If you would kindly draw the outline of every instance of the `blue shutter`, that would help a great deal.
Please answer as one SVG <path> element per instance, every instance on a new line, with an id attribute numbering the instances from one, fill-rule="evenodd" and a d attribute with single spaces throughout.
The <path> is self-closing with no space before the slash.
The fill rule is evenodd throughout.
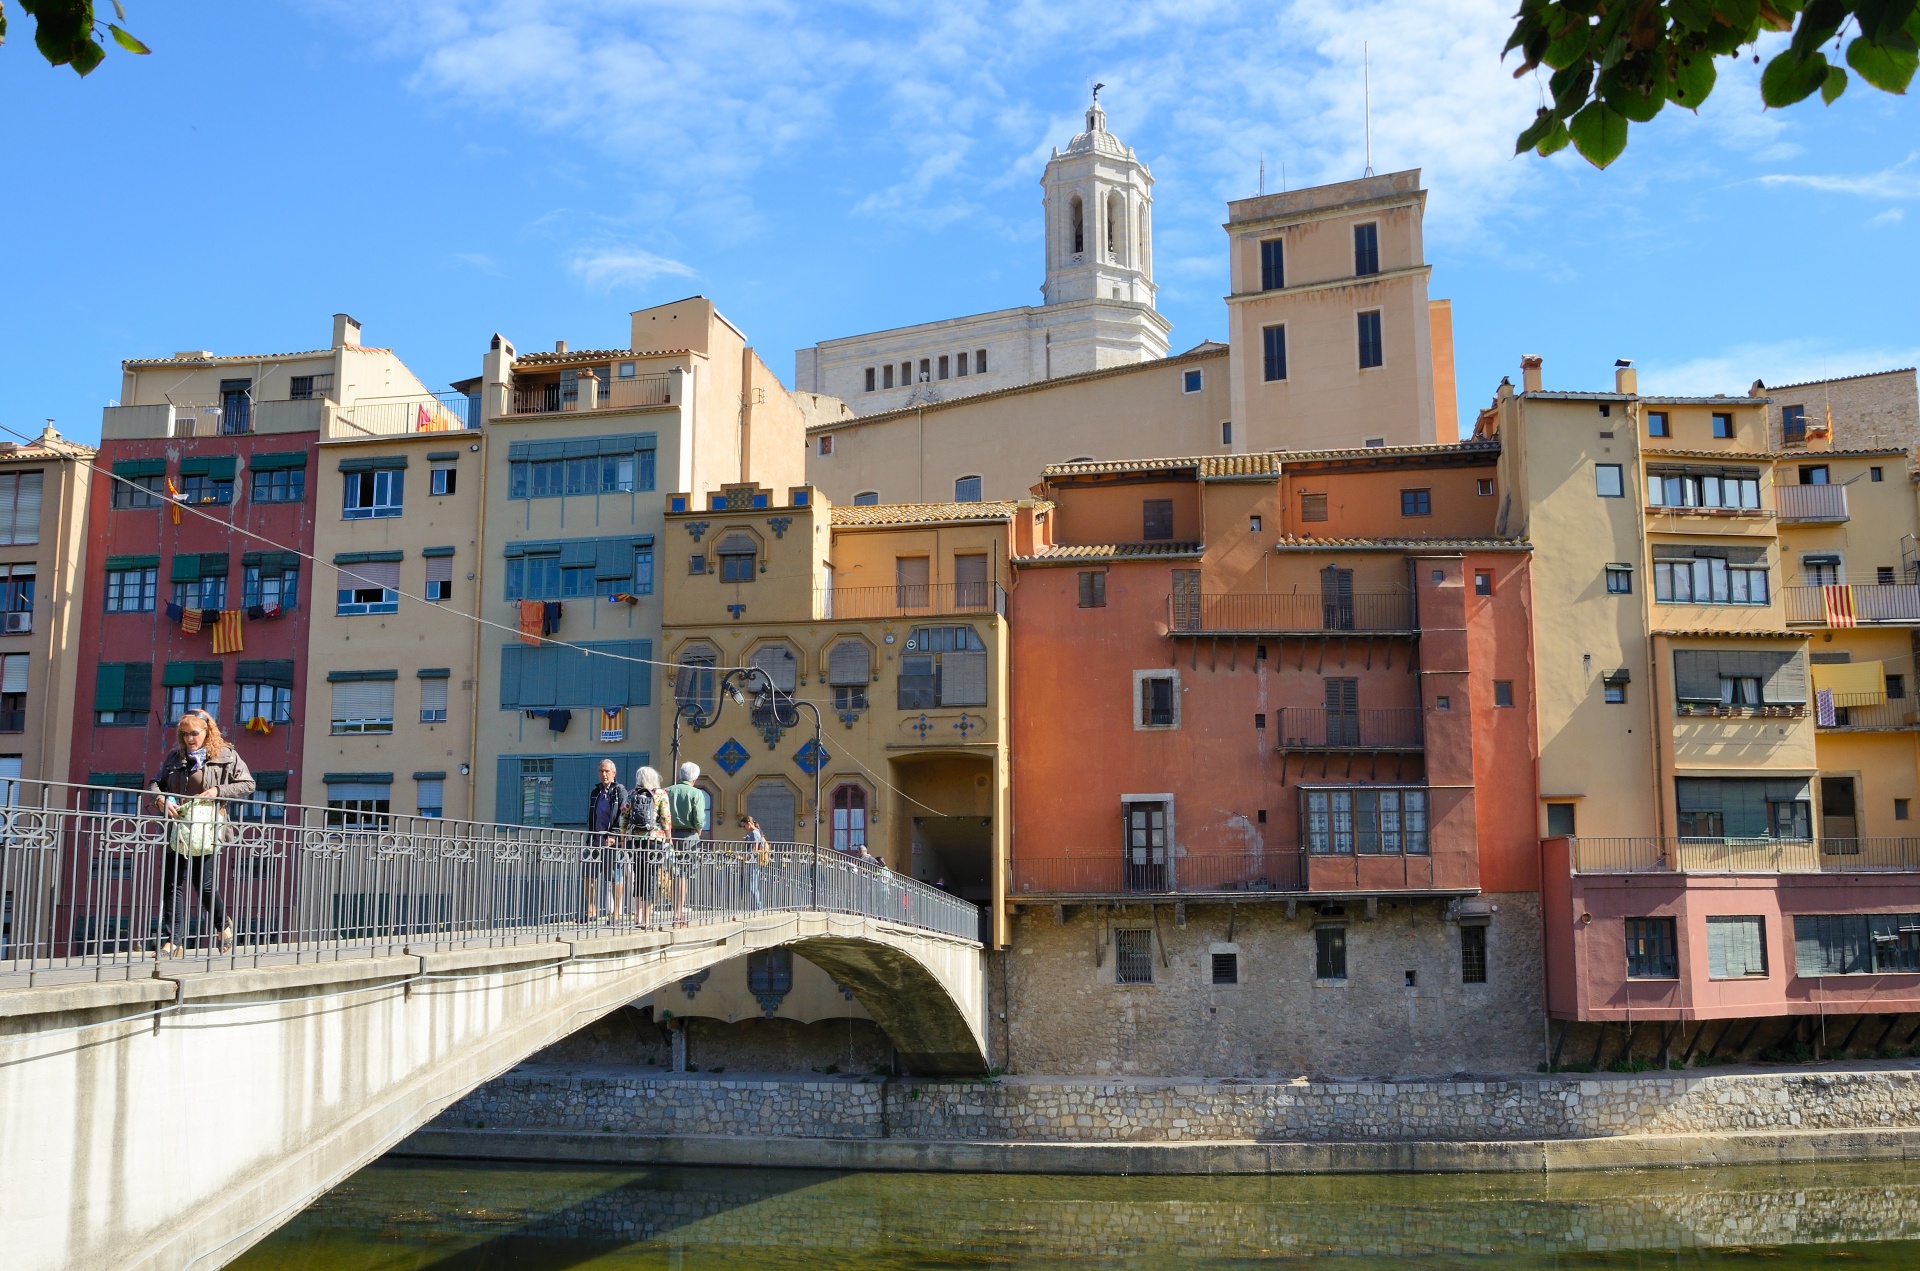
<path id="1" fill-rule="evenodd" d="M 522 658 L 529 647 L 519 644 L 507 644 L 501 648 L 501 677 L 500 688 L 502 709 L 522 709 L 523 686 L 522 679 Z"/>
<path id="2" fill-rule="evenodd" d="M 586 825 L 587 795 L 598 780 L 598 766 L 603 758 L 612 758 L 619 764 L 620 755 L 558 755 L 553 757 L 553 824 L 557 827 L 563 826 L 579 828 Z M 629 772 L 625 780 L 632 779 Z"/>
<path id="3" fill-rule="evenodd" d="M 653 669 L 650 663 L 651 655 L 651 642 L 647 640 L 627 641 L 627 650 L 630 656 L 641 660 L 626 664 L 627 674 L 627 692 L 624 700 L 628 706 L 644 706 L 651 703 L 651 681 Z"/>
<path id="4" fill-rule="evenodd" d="M 497 779 L 495 821 L 501 824 L 516 825 L 521 823 L 520 774 L 520 759 L 514 756 L 499 756 L 497 763 Z"/>
<path id="5" fill-rule="evenodd" d="M 552 707 L 556 701 L 556 654 L 562 651 L 552 648 L 523 646 L 521 650 L 521 706 L 528 709 Z"/>
<path id="6" fill-rule="evenodd" d="M 614 642 L 595 647 L 600 651 L 614 656 L 595 656 L 587 658 L 590 686 L 588 691 L 591 705 L 597 708 L 628 705 L 627 690 L 629 664 L 617 659 L 630 655 L 631 642 Z"/>
<path id="7" fill-rule="evenodd" d="M 583 652 L 568 648 L 555 648 L 542 650 L 551 655 L 555 681 L 551 705 L 576 708 L 602 704 L 595 700 L 593 679 L 594 665 L 600 661 Z"/>

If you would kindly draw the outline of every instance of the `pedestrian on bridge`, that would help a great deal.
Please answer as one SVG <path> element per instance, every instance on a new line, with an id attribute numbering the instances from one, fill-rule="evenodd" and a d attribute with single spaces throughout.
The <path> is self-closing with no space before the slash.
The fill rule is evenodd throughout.
<path id="1" fill-rule="evenodd" d="M 179 956 L 185 936 L 185 892 L 193 889 L 223 953 L 232 951 L 234 927 L 220 892 L 217 859 L 228 800 L 246 799 L 255 792 L 255 780 L 237 750 L 224 740 L 214 718 L 203 710 L 189 709 L 177 724 L 177 744 L 169 750 L 149 788 L 159 811 L 168 819 L 168 847 L 163 859 L 161 925 L 156 951 L 165 957 Z"/>
<path id="2" fill-rule="evenodd" d="M 624 875 L 619 852 L 618 826 L 628 797 L 626 789 L 617 782 L 617 766 L 612 759 L 603 759 L 598 766 L 599 781 L 588 794 L 587 830 L 599 837 L 599 842 L 588 846 L 583 862 L 586 897 L 586 918 L 589 923 L 597 921 L 601 905 L 611 897 L 611 915 L 618 916 L 624 909 Z"/>
<path id="3" fill-rule="evenodd" d="M 700 771 L 698 764 L 687 762 L 680 765 L 679 780 L 666 791 L 669 808 L 672 838 L 669 860 L 674 906 L 674 926 L 687 926 L 686 903 L 688 880 L 700 862 L 702 837 L 708 826 L 708 806 L 706 794 L 696 786 Z"/>
<path id="4" fill-rule="evenodd" d="M 621 827 L 628 840 L 633 861 L 632 885 L 635 895 L 636 917 L 641 926 L 651 926 L 653 903 L 656 893 L 664 905 L 671 885 L 671 875 L 665 871 L 671 821 L 670 807 L 657 770 L 649 765 L 636 769 L 635 782 L 622 815 Z"/>

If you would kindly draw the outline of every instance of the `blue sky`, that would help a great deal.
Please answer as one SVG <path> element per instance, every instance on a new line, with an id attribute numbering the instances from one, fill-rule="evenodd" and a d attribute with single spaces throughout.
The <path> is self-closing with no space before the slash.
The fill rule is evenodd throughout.
<path id="1" fill-rule="evenodd" d="M 434 385 L 474 373 L 494 330 L 527 349 L 624 343 L 626 311 L 697 291 L 711 296 L 789 380 L 794 348 L 835 336 L 1036 301 L 1042 273 L 1038 178 L 1049 150 L 1077 132 L 1089 84 L 1104 80 L 1110 128 L 1148 161 L 1156 182 L 1157 281 L 1176 349 L 1225 334 L 1224 201 L 1253 193 L 1262 154 L 1271 188 L 1351 178 L 1364 166 L 1361 60 L 1370 45 L 1375 169 L 1424 168 L 1433 295 L 1454 300 L 1463 420 L 1527 352 L 1544 354 L 1549 387 L 1603 387 L 1615 356 L 1638 358 L 1645 390 L 1708 393 L 1920 361 L 1920 102 L 1855 87 L 1833 108 L 1760 109 L 1752 64 L 1728 67 L 1700 117 L 1668 109 L 1605 174 L 1572 157 L 1509 157 L 1540 91 L 1499 63 L 1509 3 L 1454 0 L 1004 4 L 832 3 L 472 0 L 126 3 L 130 27 L 155 49 L 147 59 L 116 52 L 85 82 L 36 58 L 22 14 L 0 56 L 5 184 L 0 219 L 0 424 L 32 432 L 50 415 L 70 437 L 94 439 L 122 359 L 204 347 L 228 353 L 283 352 L 325 344 L 332 312 L 348 311 Z"/>

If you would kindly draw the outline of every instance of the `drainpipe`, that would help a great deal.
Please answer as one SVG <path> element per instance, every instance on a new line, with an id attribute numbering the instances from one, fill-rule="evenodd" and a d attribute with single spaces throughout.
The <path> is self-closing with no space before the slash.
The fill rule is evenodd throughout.
<path id="1" fill-rule="evenodd" d="M 467 784 L 467 820 L 477 821 L 478 755 L 481 723 L 480 688 L 482 677 L 482 625 L 477 622 L 472 624 L 471 651 L 469 753 Z M 475 615 L 483 613 L 484 598 L 480 589 L 488 574 L 484 567 L 485 517 L 488 469 L 491 460 L 490 445 L 482 439 L 475 546 L 475 582 L 470 592 Z M 481 430 L 486 430 L 486 412 L 483 400 Z"/>

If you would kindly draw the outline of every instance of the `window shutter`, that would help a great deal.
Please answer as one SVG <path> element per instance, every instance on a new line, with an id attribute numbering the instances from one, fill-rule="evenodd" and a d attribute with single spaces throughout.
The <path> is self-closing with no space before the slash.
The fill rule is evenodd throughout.
<path id="1" fill-rule="evenodd" d="M 732 532 L 722 538 L 716 546 L 716 555 L 752 554 L 757 553 L 758 545 L 753 536 L 740 532 Z"/>
<path id="2" fill-rule="evenodd" d="M 957 588 L 974 588 L 973 594 L 983 597 L 988 571 L 987 566 L 988 558 L 984 555 L 956 556 L 954 580 Z M 969 603 L 964 599 L 969 593 L 961 591 L 962 603 Z"/>
<path id="3" fill-rule="evenodd" d="M 366 562 L 339 567 L 339 590 L 377 587 L 389 591 L 399 591 L 401 563 L 397 562 Z"/>
<path id="4" fill-rule="evenodd" d="M 292 688 L 294 681 L 295 663 L 291 660 L 243 660 L 237 663 L 235 681 L 241 684 L 261 684 Z"/>
<path id="5" fill-rule="evenodd" d="M 11 545 L 30 545 L 38 543 L 42 505 L 44 474 L 37 471 L 19 474 L 10 516 L 0 509 L 0 539 Z"/>
<path id="6" fill-rule="evenodd" d="M 590 706 L 612 704 L 598 700 L 595 679 L 597 665 L 604 661 L 583 651 L 567 648 L 549 648 L 538 651 L 549 654 L 554 667 L 555 684 L 552 705 L 559 707 L 581 708 Z"/>
<path id="7" fill-rule="evenodd" d="M 603 580 L 631 579 L 633 571 L 634 549 L 631 539 L 605 539 L 597 541 L 595 568 L 596 579 Z"/>
<path id="8" fill-rule="evenodd" d="M 355 681 L 332 684 L 332 721 L 381 719 L 390 721 L 393 717 L 395 681 Z"/>
<path id="9" fill-rule="evenodd" d="M 764 836 L 772 842 L 795 842 L 797 813 L 797 800 L 792 788 L 783 782 L 767 781 L 755 786 L 747 794 L 743 803 L 743 812 L 757 821 Z M 717 830 L 709 830 L 713 834 L 718 837 Z"/>
<path id="10" fill-rule="evenodd" d="M 496 798 L 494 819 L 498 824 L 517 825 L 522 823 L 522 805 L 520 785 L 520 758 L 516 756 L 498 756 L 496 779 Z"/>
<path id="11" fill-rule="evenodd" d="M 525 646 L 510 643 L 501 648 L 501 690 L 500 705 L 502 709 L 521 709 L 524 692 L 522 675 L 523 655 L 530 650 Z"/>
<path id="12" fill-rule="evenodd" d="M 829 656 L 829 684 L 833 686 L 863 686 L 871 681 L 871 650 L 865 642 L 857 639 L 844 639 L 832 647 Z"/>
<path id="13" fill-rule="evenodd" d="M 587 755 L 562 755 L 553 757 L 553 825 L 558 826 L 582 827 L 586 824 L 587 794 L 598 781 L 598 765 L 603 757 L 611 759 L 615 756 Z M 615 757 L 616 767 L 620 761 Z"/>
<path id="14" fill-rule="evenodd" d="M 1093 581 L 1095 574 L 1088 572 L 1083 572 L 1078 575 L 1078 603 L 1080 607 L 1093 607 Z"/>
<path id="15" fill-rule="evenodd" d="M 1709 967 L 1709 976 L 1713 979 L 1724 979 L 1729 977 L 1728 941 L 1730 922 L 1709 918 L 1707 924 Z"/>
<path id="16" fill-rule="evenodd" d="M 422 709 L 423 713 L 435 711 L 444 712 L 448 709 L 449 690 L 449 681 L 445 679 L 427 679 L 421 681 Z"/>
<path id="17" fill-rule="evenodd" d="M 1808 699 L 1807 673 L 1801 653 L 1765 653 L 1756 655 L 1769 665 L 1764 675 L 1763 697 L 1767 703 L 1805 704 Z"/>
<path id="18" fill-rule="evenodd" d="M 1201 572 L 1196 569 L 1176 569 L 1172 572 L 1173 612 L 1174 630 L 1191 631 L 1199 630 L 1201 619 Z"/>
<path id="19" fill-rule="evenodd" d="M 1173 502 L 1169 499 L 1150 499 L 1143 501 L 1143 539 L 1150 541 L 1169 540 L 1173 538 Z"/>
<path id="20" fill-rule="evenodd" d="M 121 709 L 132 711 L 146 711 L 150 709 L 152 697 L 152 663 L 131 663 L 124 665 L 124 684 Z"/>
<path id="21" fill-rule="evenodd" d="M 129 664 L 102 662 L 97 665 L 94 707 L 95 711 L 117 711 L 130 708 L 124 706 L 126 673 Z"/>
<path id="22" fill-rule="evenodd" d="M 1721 652 L 1716 650 L 1676 650 L 1673 655 L 1676 695 L 1680 701 L 1718 703 L 1720 699 Z"/>
<path id="23" fill-rule="evenodd" d="M 537 648 L 523 647 L 519 650 L 521 656 L 521 693 L 520 704 L 522 708 L 542 708 L 556 705 L 559 680 L 555 656 L 560 650 L 546 647 Z"/>
<path id="24" fill-rule="evenodd" d="M 170 581 L 176 583 L 199 582 L 201 577 L 201 555 L 194 553 L 176 553 L 171 562 Z"/>
<path id="25" fill-rule="evenodd" d="M 1328 494 L 1324 492 L 1302 492 L 1301 497 L 1302 502 L 1301 521 L 1306 522 L 1323 522 L 1328 520 Z"/>
<path id="26" fill-rule="evenodd" d="M 750 665 L 763 671 L 774 688 L 784 693 L 793 694 L 797 687 L 797 659 L 791 646 L 782 643 L 763 646 L 755 651 L 750 660 Z"/>
<path id="27" fill-rule="evenodd" d="M 987 654 L 983 651 L 956 651 L 943 654 L 940 700 L 942 706 L 957 706 L 986 705 L 988 698 L 987 671 Z"/>
<path id="28" fill-rule="evenodd" d="M 426 559 L 426 581 L 431 582 L 451 583 L 453 575 L 453 559 L 449 556 L 435 556 Z"/>

